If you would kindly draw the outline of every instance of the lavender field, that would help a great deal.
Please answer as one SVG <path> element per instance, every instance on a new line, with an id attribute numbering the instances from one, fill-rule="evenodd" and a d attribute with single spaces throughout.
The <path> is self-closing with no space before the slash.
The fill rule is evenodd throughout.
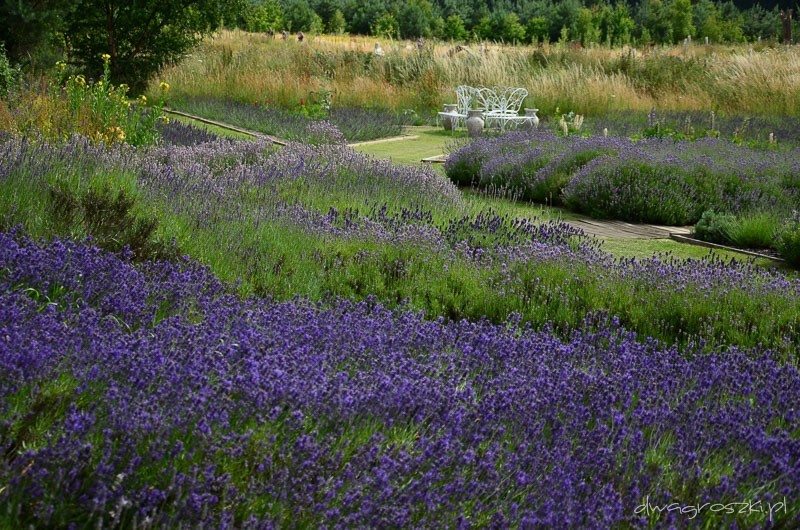
<path id="1" fill-rule="evenodd" d="M 797 370 L 800 282 L 794 273 L 723 259 L 683 260 L 665 254 L 646 259 L 618 259 L 602 251 L 597 241 L 557 220 L 520 218 L 467 201 L 454 183 L 429 169 L 394 166 L 348 150 L 336 129 L 324 124 L 312 130 L 319 141 L 275 148 L 267 142 L 231 141 L 175 129 L 170 144 L 150 148 L 98 147 L 76 136 L 60 144 L 10 136 L 0 139 L 0 341 L 0 527 L 113 528 L 339 528 L 792 528 L 800 513 L 800 375 Z M 718 193 L 733 205 L 749 200 L 785 204 L 778 184 L 793 176 L 794 163 L 767 152 L 734 176 L 762 194 Z M 566 138 L 536 148 L 561 164 L 554 175 L 576 165 L 564 154 L 599 153 L 578 164 L 585 168 L 624 143 Z M 653 158 L 679 156 L 722 174 L 738 164 L 715 144 L 698 144 L 686 151 L 650 153 Z"/>
<path id="2" fill-rule="evenodd" d="M 429 320 L 419 313 L 387 309 L 375 300 L 289 301 L 234 297 L 207 271 L 193 263 L 132 265 L 125 256 L 109 255 L 87 245 L 58 240 L 42 245 L 13 233 L 2 236 L 2 407 L 4 516 L 6 523 L 47 525 L 166 526 L 202 523 L 216 527 L 320 526 L 417 527 L 523 526 L 601 528 L 648 525 L 648 517 L 635 513 L 644 498 L 661 505 L 672 501 L 734 503 L 753 498 L 775 504 L 774 521 L 786 521 L 798 495 L 800 373 L 768 352 L 721 347 L 709 354 L 693 346 L 678 350 L 624 331 L 615 318 L 590 318 L 563 340 L 548 329 L 532 330 L 512 314 L 507 323 Z M 768 525 L 768 514 L 741 516 L 708 511 L 696 520 Z M 691 521 L 675 512 L 649 521 L 656 525 Z"/>

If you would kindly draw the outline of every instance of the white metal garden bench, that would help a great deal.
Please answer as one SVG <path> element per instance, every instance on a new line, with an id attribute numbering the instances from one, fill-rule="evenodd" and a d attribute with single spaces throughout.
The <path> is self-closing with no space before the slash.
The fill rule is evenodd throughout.
<path id="1" fill-rule="evenodd" d="M 456 111 L 438 112 L 439 118 L 452 120 L 453 130 L 467 119 L 467 111 L 471 108 L 480 108 L 484 110 L 485 127 L 496 126 L 503 132 L 510 125 L 515 127 L 524 122 L 534 123 L 534 116 L 519 115 L 520 109 L 529 92 L 523 88 L 475 87 L 461 85 L 456 88 Z"/>

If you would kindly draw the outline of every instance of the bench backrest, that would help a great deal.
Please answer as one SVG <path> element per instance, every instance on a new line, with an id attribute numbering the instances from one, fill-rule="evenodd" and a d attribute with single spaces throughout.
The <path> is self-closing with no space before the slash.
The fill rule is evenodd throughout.
<path id="1" fill-rule="evenodd" d="M 501 114 L 518 114 L 523 103 L 528 94 L 525 88 L 475 87 L 460 85 L 456 90 L 458 112 L 465 115 L 470 108 L 483 108 L 486 113 Z"/>
<path id="2" fill-rule="evenodd" d="M 528 94 L 527 90 L 523 88 L 513 88 L 509 87 L 504 89 L 494 88 L 498 103 L 498 112 L 505 114 L 518 114 L 523 103 Z"/>

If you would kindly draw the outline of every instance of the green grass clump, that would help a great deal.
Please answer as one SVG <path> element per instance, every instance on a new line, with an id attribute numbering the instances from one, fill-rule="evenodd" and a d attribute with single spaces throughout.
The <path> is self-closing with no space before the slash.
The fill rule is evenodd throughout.
<path id="1" fill-rule="evenodd" d="M 800 268 L 800 219 L 795 211 L 792 217 L 785 220 L 784 224 L 779 229 L 775 241 L 775 246 L 781 257 L 794 267 Z"/>
<path id="2" fill-rule="evenodd" d="M 766 212 L 752 212 L 743 214 L 737 217 L 730 230 L 729 237 L 734 245 L 741 248 L 765 249 L 774 247 L 775 241 L 775 234 L 781 221 L 774 213 Z"/>

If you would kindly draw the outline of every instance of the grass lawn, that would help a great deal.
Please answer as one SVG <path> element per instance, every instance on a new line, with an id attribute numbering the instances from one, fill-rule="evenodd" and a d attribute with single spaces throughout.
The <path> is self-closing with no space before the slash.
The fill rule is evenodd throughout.
<path id="1" fill-rule="evenodd" d="M 607 239 L 603 241 L 602 249 L 613 254 L 618 257 L 633 258 L 647 258 L 659 253 L 669 253 L 675 257 L 700 259 L 708 256 L 712 253 L 721 257 L 725 260 L 749 261 L 753 258 L 756 265 L 769 268 L 776 267 L 790 269 L 780 262 L 766 258 L 755 258 L 741 253 L 722 250 L 714 250 L 704 247 L 682 243 L 669 239 Z"/>
<path id="2" fill-rule="evenodd" d="M 354 146 L 357 151 L 379 158 L 388 159 L 397 164 L 413 165 L 420 163 L 422 159 L 446 153 L 455 145 L 463 144 L 466 138 L 466 134 L 463 130 L 452 134 L 440 127 L 426 126 L 414 126 L 405 128 L 405 134 L 415 137 L 396 141 L 377 141 Z M 433 164 L 432 166 L 441 168 L 442 164 Z"/>

